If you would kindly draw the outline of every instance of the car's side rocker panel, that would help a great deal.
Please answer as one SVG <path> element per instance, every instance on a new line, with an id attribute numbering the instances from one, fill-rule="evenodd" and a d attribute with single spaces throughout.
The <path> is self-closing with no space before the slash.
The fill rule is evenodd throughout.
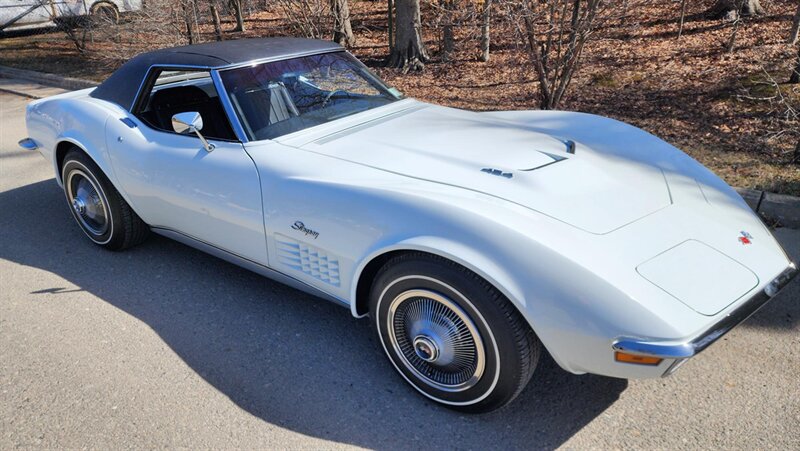
<path id="1" fill-rule="evenodd" d="M 327 300 L 344 307 L 349 307 L 349 303 L 342 299 L 340 299 L 292 277 L 245 258 L 176 231 L 164 228 L 156 227 L 150 227 L 153 232 L 209 254 L 251 271 L 275 281 L 289 286 L 314 296 Z"/>

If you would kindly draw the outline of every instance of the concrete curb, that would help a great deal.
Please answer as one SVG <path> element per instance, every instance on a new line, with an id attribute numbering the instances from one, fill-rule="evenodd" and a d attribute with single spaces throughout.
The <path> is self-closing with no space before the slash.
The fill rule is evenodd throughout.
<path id="1" fill-rule="evenodd" d="M 777 222 L 780 226 L 792 228 L 800 228 L 800 197 L 784 195 L 746 188 L 735 188 L 738 192 L 756 213 L 773 222 Z M 96 87 L 98 83 L 87 80 L 59 76 L 51 74 L 0 66 L 0 78 L 18 79 L 55 87 L 67 90 L 75 90 Z M 4 89 L 0 86 L 0 91 L 5 91 L 35 99 L 41 98 L 48 93 L 29 89 L 20 88 L 10 89 Z"/>
<path id="2" fill-rule="evenodd" d="M 745 200 L 756 213 L 772 222 L 776 222 L 780 226 L 798 229 L 800 226 L 800 197 L 791 196 L 744 188 L 736 188 L 737 191 Z"/>
<path id="3" fill-rule="evenodd" d="M 0 66 L 0 77 L 5 78 L 19 79 L 68 90 L 77 90 L 94 87 L 99 83 L 87 80 L 60 76 L 58 75 L 20 69 L 4 66 Z M 31 95 L 21 93 L 30 97 Z"/>

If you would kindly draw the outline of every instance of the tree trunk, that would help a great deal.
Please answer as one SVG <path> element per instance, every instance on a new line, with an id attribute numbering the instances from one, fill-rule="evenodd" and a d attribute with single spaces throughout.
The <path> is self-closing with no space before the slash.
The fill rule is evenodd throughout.
<path id="1" fill-rule="evenodd" d="M 797 43 L 798 37 L 800 33 L 800 4 L 795 13 L 791 30 L 788 40 L 788 43 L 793 44 Z"/>
<path id="2" fill-rule="evenodd" d="M 390 50 L 394 48 L 394 0 L 388 0 L 387 14 L 388 16 L 387 20 L 388 26 L 388 46 Z"/>
<path id="3" fill-rule="evenodd" d="M 627 0 L 623 0 L 622 7 L 622 12 L 620 22 L 622 25 L 626 24 L 628 16 L 629 5 L 629 1 Z"/>
<path id="4" fill-rule="evenodd" d="M 687 1 L 685 0 L 681 0 L 681 4 L 680 6 L 681 10 L 679 22 L 679 26 L 677 38 L 680 39 L 681 36 L 684 28 L 685 18 L 686 8 L 687 4 L 686 6 Z"/>
<path id="5" fill-rule="evenodd" d="M 221 22 L 218 10 L 216 3 L 210 3 L 210 10 L 214 27 L 215 37 L 217 41 L 222 41 L 223 39 L 222 33 Z"/>
<path id="6" fill-rule="evenodd" d="M 348 0 L 331 0 L 331 8 L 334 18 L 334 30 L 333 41 L 344 46 L 351 46 L 355 44 L 355 39 L 352 30 Z"/>
<path id="7" fill-rule="evenodd" d="M 717 0 L 715 4 L 706 12 L 707 17 L 711 19 L 716 19 L 735 20 L 740 16 L 752 16 L 761 15 L 765 12 L 759 0 Z"/>
<path id="8" fill-rule="evenodd" d="M 413 70 L 423 70 L 425 62 L 429 59 L 422 40 L 421 31 L 420 0 L 396 0 L 396 12 L 395 29 L 396 33 L 395 42 L 387 61 L 387 66 L 401 69 L 405 72 Z"/>
<path id="9" fill-rule="evenodd" d="M 731 53 L 734 51 L 735 47 L 736 40 L 740 26 L 742 21 L 741 17 L 737 15 L 733 23 L 733 28 L 726 47 L 726 52 Z"/>
<path id="10" fill-rule="evenodd" d="M 454 48 L 453 23 L 454 16 L 453 11 L 455 7 L 452 0 L 442 0 L 442 8 L 444 12 L 444 21 L 442 39 L 441 57 L 443 62 L 447 62 L 449 61 Z"/>
<path id="11" fill-rule="evenodd" d="M 792 73 L 788 82 L 794 84 L 800 83 L 800 47 L 798 47 L 798 52 Z"/>
<path id="12" fill-rule="evenodd" d="M 800 163 L 800 139 L 796 144 L 793 154 L 791 163 L 795 164 Z"/>
<path id="13" fill-rule="evenodd" d="M 484 0 L 482 14 L 482 21 L 480 43 L 481 52 L 480 57 L 481 62 L 488 62 L 490 58 L 490 32 L 491 10 L 492 0 Z"/>
<path id="14" fill-rule="evenodd" d="M 196 30 L 192 16 L 194 11 L 194 1 L 190 1 L 185 4 L 183 13 L 183 17 L 185 24 L 186 30 L 186 34 L 189 44 L 191 45 L 197 42 Z"/>
<path id="15" fill-rule="evenodd" d="M 230 5 L 233 11 L 236 22 L 236 27 L 233 31 L 244 32 L 245 30 L 244 21 L 241 0 L 230 0 Z"/>

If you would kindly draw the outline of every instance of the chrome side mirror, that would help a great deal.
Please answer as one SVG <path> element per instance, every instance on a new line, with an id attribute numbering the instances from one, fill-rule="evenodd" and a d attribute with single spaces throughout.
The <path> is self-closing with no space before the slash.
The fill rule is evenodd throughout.
<path id="1" fill-rule="evenodd" d="M 194 133 L 199 138 L 207 152 L 214 150 L 215 146 L 204 138 L 200 132 L 203 127 L 203 119 L 199 112 L 184 112 L 173 115 L 171 122 L 174 132 L 181 134 L 187 134 Z"/>

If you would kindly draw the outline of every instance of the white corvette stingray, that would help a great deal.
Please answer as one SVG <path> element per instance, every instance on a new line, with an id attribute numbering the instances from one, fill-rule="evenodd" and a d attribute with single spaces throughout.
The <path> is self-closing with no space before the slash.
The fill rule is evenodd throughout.
<path id="1" fill-rule="evenodd" d="M 353 315 L 369 317 L 390 360 L 401 376 L 423 395 L 454 408 L 475 412 L 488 411 L 507 404 L 524 388 L 545 350 L 567 371 L 627 378 L 665 377 L 756 311 L 796 275 L 796 268 L 767 229 L 735 191 L 683 152 L 637 128 L 606 118 L 572 112 L 528 111 L 477 113 L 441 107 L 406 98 L 380 80 L 337 44 L 313 40 L 274 38 L 195 45 L 142 54 L 125 64 L 99 87 L 31 102 L 26 113 L 29 137 L 19 144 L 38 151 L 51 162 L 78 225 L 93 242 L 116 251 L 140 243 L 151 230 L 350 308 Z"/>

